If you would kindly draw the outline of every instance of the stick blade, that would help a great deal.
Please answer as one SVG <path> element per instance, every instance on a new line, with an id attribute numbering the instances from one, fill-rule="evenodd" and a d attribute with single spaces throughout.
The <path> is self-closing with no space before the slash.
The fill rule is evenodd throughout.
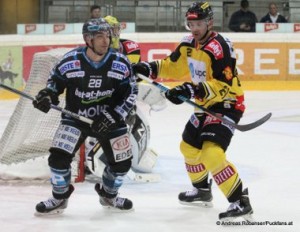
<path id="1" fill-rule="evenodd" d="M 272 113 L 268 113 L 268 114 L 261 118 L 256 121 L 253 122 L 249 124 L 239 125 L 236 126 L 237 129 L 243 132 L 251 130 L 261 125 L 270 119 L 272 115 Z"/>

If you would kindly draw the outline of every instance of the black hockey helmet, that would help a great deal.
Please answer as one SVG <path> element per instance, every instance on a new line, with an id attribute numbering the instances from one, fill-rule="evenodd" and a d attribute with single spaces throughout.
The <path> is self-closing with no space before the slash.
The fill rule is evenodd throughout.
<path id="1" fill-rule="evenodd" d="M 205 19 L 209 20 L 213 19 L 213 12 L 211 7 L 208 2 L 194 2 L 188 9 L 185 16 L 186 18 L 186 20 L 201 20 Z"/>
<path id="2" fill-rule="evenodd" d="M 98 19 L 90 19 L 84 23 L 82 30 L 82 34 L 85 35 L 93 35 L 97 33 L 102 31 L 109 32 L 109 35 L 112 36 L 112 32 L 111 27 L 105 19 L 101 18 L 96 18 Z"/>

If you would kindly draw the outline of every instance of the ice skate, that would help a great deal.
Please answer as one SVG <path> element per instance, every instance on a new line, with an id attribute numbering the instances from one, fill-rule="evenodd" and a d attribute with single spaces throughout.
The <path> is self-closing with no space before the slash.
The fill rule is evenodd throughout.
<path id="1" fill-rule="evenodd" d="M 98 183 L 95 185 L 95 189 L 98 194 L 100 198 L 99 199 L 100 204 L 106 209 L 117 212 L 128 212 L 133 211 L 133 205 L 132 201 L 126 198 L 119 197 L 118 195 L 116 196 L 112 196 L 104 191 L 103 187 Z"/>
<path id="2" fill-rule="evenodd" d="M 62 214 L 67 207 L 68 205 L 68 198 L 66 199 L 57 199 L 53 197 L 52 197 L 45 201 L 43 201 L 41 202 L 36 205 L 36 210 L 35 214 L 36 216 L 53 215 Z M 68 191 L 68 192 L 69 197 L 74 190 L 74 188 L 71 184 Z"/>
<path id="3" fill-rule="evenodd" d="M 194 206 L 198 206 L 205 207 L 209 208 L 213 206 L 212 201 L 213 197 L 211 192 L 211 188 L 212 182 L 210 181 L 207 188 L 198 188 L 200 189 L 195 188 L 192 190 L 184 192 L 181 192 L 178 197 L 181 204 Z"/>
<path id="4" fill-rule="evenodd" d="M 248 189 L 246 188 L 243 192 L 243 193 L 240 200 L 237 201 L 232 203 L 231 204 L 227 210 L 228 211 L 219 214 L 219 219 L 223 221 L 233 221 L 234 219 L 242 217 L 243 219 L 247 221 L 251 221 L 253 220 L 252 218 L 253 210 L 250 204 L 249 198 L 248 195 Z"/>

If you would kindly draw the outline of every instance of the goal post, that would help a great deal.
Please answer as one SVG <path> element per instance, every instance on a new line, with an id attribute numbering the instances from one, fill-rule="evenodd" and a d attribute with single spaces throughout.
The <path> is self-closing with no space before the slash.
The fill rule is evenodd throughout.
<path id="1" fill-rule="evenodd" d="M 46 114 L 34 108 L 31 101 L 21 97 L 18 102 L 14 111 L 5 129 L 0 141 L 0 179 L 5 180 L 21 179 L 30 180 L 45 180 L 50 178 L 50 173 L 48 163 L 49 150 L 53 138 L 60 121 L 61 114 L 57 111 L 51 110 Z M 35 96 L 38 91 L 45 87 L 47 80 L 54 65 L 62 58 L 64 54 L 71 50 L 71 48 L 58 48 L 43 52 L 35 53 L 29 77 L 24 90 L 28 95 Z M 84 177 L 84 170 L 78 170 L 84 168 L 84 152 L 78 152 L 74 158 L 72 165 L 72 174 L 74 182 L 83 181 Z M 60 105 L 64 106 L 64 96 L 60 96 Z M 79 149 L 82 151 L 85 149 Z"/>

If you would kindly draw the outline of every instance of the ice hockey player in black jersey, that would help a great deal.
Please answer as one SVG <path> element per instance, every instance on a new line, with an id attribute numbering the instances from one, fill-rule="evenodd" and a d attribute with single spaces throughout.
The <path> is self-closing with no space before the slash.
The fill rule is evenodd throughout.
<path id="1" fill-rule="evenodd" d="M 140 82 L 138 85 L 139 93 L 137 99 L 136 107 L 130 111 L 129 115 L 125 121 L 129 128 L 133 156 L 131 169 L 127 175 L 131 180 L 135 180 L 141 182 L 150 182 L 159 180 L 159 174 L 151 174 L 156 162 L 158 156 L 156 152 L 149 147 L 150 141 L 150 126 L 147 118 L 142 111 L 141 108 L 145 106 L 150 106 L 151 110 L 158 111 L 164 109 L 167 105 L 165 96 L 156 88 L 154 86 L 147 83 Z M 120 23 L 117 18 L 109 15 L 104 18 L 112 28 L 112 39 L 111 48 L 127 56 L 132 65 L 141 61 L 141 52 L 139 44 L 132 40 L 120 38 L 122 28 Z M 88 168 L 86 170 L 87 176 L 86 174 L 87 179 L 93 178 L 94 175 L 101 176 L 106 162 L 101 145 L 93 138 L 88 138 L 86 144 L 86 164 Z M 93 175 L 89 175 L 90 171 Z"/>
<path id="2" fill-rule="evenodd" d="M 184 102 L 177 96 L 183 96 L 189 99 L 194 99 L 196 103 L 213 111 L 233 122 L 238 123 L 245 109 L 244 102 L 244 94 L 238 76 L 236 65 L 236 55 L 230 40 L 213 30 L 213 11 L 208 2 L 195 2 L 190 6 L 185 15 L 187 28 L 191 31 L 190 35 L 185 36 L 172 54 L 164 59 L 146 63 L 139 63 L 132 67 L 135 72 L 147 76 L 165 78 L 171 78 L 175 80 L 180 80 L 189 75 L 191 80 L 167 91 L 166 98 L 175 104 L 180 104 Z M 236 168 L 227 158 L 225 154 L 235 130 L 214 117 L 203 113 L 200 109 L 195 109 L 184 129 L 180 145 L 180 149 L 184 157 L 186 169 L 194 189 L 190 191 L 186 191 L 179 194 L 179 200 L 182 204 L 211 206 L 213 198 L 209 178 L 209 174 L 213 177 L 214 181 L 230 203 L 228 210 L 219 214 L 219 220 L 230 220 L 237 217 L 249 218 L 253 211 L 249 200 L 248 189 L 243 189 L 243 185 Z"/>
<path id="3" fill-rule="evenodd" d="M 132 73 L 131 65 L 127 57 L 110 48 L 112 31 L 110 25 L 102 18 L 97 19 L 91 19 L 84 23 L 82 32 L 86 46 L 77 48 L 65 54 L 61 61 L 54 67 L 47 82 L 46 88 L 40 90 L 32 104 L 38 109 L 46 113 L 50 110 L 50 104 L 58 104 L 58 96 L 65 92 L 66 109 L 88 118 L 94 121 L 91 126 L 84 122 L 74 119 L 62 114 L 62 118 L 51 145 L 48 161 L 51 173 L 52 195 L 49 199 L 36 204 L 36 214 L 43 215 L 61 213 L 67 206 L 69 198 L 75 187 L 71 183 L 71 170 L 70 165 L 75 153 L 88 136 L 95 137 L 99 140 L 106 156 L 107 164 L 102 176 L 102 181 L 94 185 L 100 199 L 100 204 L 104 207 L 119 211 L 131 211 L 133 207 L 132 201 L 119 196 L 119 189 L 123 182 L 123 178 L 131 167 L 132 153 L 130 141 L 125 119 L 135 104 L 138 92 L 137 86 Z"/>

